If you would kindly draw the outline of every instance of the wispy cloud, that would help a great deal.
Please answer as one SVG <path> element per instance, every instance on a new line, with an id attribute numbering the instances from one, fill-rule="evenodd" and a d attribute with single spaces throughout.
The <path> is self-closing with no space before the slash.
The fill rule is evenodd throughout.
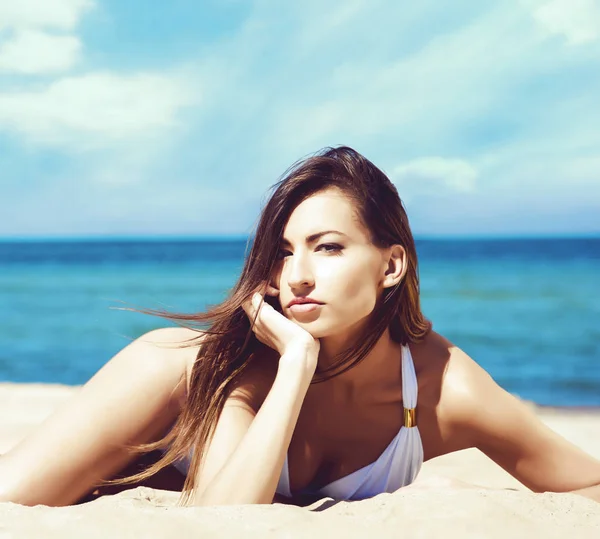
<path id="1" fill-rule="evenodd" d="M 149 139 L 158 132 L 170 129 L 177 125 L 177 114 L 181 108 L 195 100 L 196 96 L 175 76 L 145 73 L 128 76 L 118 75 L 108 72 L 95 72 L 77 77 L 61 78 L 39 91 L 17 91 L 0 94 L 0 125 L 20 133 L 31 142 L 77 150 L 119 144 L 130 139 Z"/>
<path id="2" fill-rule="evenodd" d="M 478 173 L 472 165 L 462 159 L 446 159 L 438 157 L 428 157 L 410 161 L 394 168 L 391 173 L 391 178 L 401 191 L 406 200 L 415 195 L 438 194 L 442 191 L 460 192 L 471 192 L 475 190 Z"/>

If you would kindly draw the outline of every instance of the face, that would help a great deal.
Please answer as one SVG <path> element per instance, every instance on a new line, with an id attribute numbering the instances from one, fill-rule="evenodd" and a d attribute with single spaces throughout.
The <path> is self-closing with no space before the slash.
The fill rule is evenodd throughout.
<path id="1" fill-rule="evenodd" d="M 387 250 L 377 248 L 371 243 L 368 232 L 359 220 L 352 202 L 338 189 L 317 193 L 300 204 L 292 213 L 285 227 L 276 272 L 271 282 L 279 289 L 279 299 L 284 315 L 306 329 L 316 338 L 320 338 L 356 330 L 374 309 L 377 299 L 387 284 L 385 278 L 388 261 Z M 290 302 L 299 297 L 307 297 L 321 303 L 289 306 Z"/>

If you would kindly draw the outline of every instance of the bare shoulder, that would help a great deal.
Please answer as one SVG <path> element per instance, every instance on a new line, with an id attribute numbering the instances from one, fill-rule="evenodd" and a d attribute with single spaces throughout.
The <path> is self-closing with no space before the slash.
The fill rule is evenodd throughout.
<path id="1" fill-rule="evenodd" d="M 424 340 L 411 345 L 411 349 L 415 366 L 417 377 L 419 381 L 419 402 L 429 406 L 433 406 L 439 410 L 447 404 L 451 404 L 468 390 L 469 386 L 480 367 L 466 354 L 445 337 L 436 332 L 431 331 Z"/>
<path id="2" fill-rule="evenodd" d="M 474 406 L 498 387 L 488 372 L 465 352 L 443 336 L 437 334 L 436 339 L 437 345 L 440 350 L 437 355 L 438 360 L 439 392 L 438 412 L 441 418 L 453 425 L 462 421 L 472 413 Z"/>
<path id="3" fill-rule="evenodd" d="M 184 358 L 188 361 L 194 363 L 189 357 L 195 357 L 203 340 L 205 335 L 202 331 L 181 327 L 164 327 L 149 331 L 139 339 L 161 350 L 165 350 L 168 355 L 177 358 Z"/>
<path id="4" fill-rule="evenodd" d="M 474 410 L 480 409 L 485 395 L 494 392 L 496 385 L 489 374 L 465 352 L 441 335 L 432 331 L 425 340 L 412 347 L 419 384 L 419 403 L 422 412 L 430 423 L 436 427 L 432 431 L 436 433 L 432 438 L 431 453 L 434 456 L 474 446 L 474 442 L 466 433 L 464 422 L 472 419 Z"/>
<path id="5" fill-rule="evenodd" d="M 445 402 L 455 410 L 462 405 L 467 403 L 487 386 L 493 382 L 492 378 L 489 373 L 462 349 L 448 341 L 449 360 L 445 371 L 444 384 Z"/>
<path id="6" fill-rule="evenodd" d="M 497 447 L 498 440 L 506 437 L 508 432 L 517 422 L 515 418 L 519 418 L 519 422 L 528 421 L 531 428 L 536 420 L 534 414 L 524 403 L 501 387 L 486 370 L 464 351 L 443 337 L 438 335 L 438 341 L 446 350 L 443 368 L 438 367 L 437 372 L 439 388 L 436 406 L 436 415 L 438 426 L 445 434 L 446 445 L 445 452 L 472 447 L 477 447 L 489 455 L 488 448 Z"/>
<path id="7" fill-rule="evenodd" d="M 182 327 L 165 327 L 150 331 L 141 338 L 160 351 L 162 355 L 179 366 L 185 381 L 177 390 L 177 398 L 182 406 L 190 390 L 194 365 L 203 360 L 202 346 L 207 336 L 206 332 Z M 247 405 L 255 414 L 264 401 L 272 385 L 277 371 L 278 359 L 274 351 L 268 349 L 252 355 L 246 369 L 236 380 L 235 385 L 230 394 L 228 405 Z"/>
<path id="8" fill-rule="evenodd" d="M 260 409 L 275 379 L 277 372 L 279 358 L 275 351 L 262 346 L 260 352 L 252 354 L 246 367 L 240 376 L 236 379 L 235 384 L 231 391 L 227 406 L 243 404 L 255 413 Z M 154 344 L 169 350 L 173 357 L 182 360 L 185 368 L 186 390 L 184 398 L 190 391 L 193 370 L 196 363 L 203 360 L 202 345 L 207 335 L 203 332 L 179 327 L 177 328 L 162 328 L 147 335 Z"/>
<path id="9" fill-rule="evenodd" d="M 163 327 L 148 332 L 138 339 L 153 349 L 162 358 L 173 364 L 173 367 L 180 369 L 182 380 L 185 380 L 185 385 L 182 383 L 178 398 L 182 403 L 188 393 L 192 368 L 197 356 L 203 340 L 205 336 L 204 332 L 183 327 Z"/>

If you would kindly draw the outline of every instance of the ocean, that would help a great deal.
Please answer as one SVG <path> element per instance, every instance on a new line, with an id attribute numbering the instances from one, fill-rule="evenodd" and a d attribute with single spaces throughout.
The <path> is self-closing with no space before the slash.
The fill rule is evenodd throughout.
<path id="1" fill-rule="evenodd" d="M 163 319 L 117 309 L 124 306 L 168 309 L 177 312 L 197 312 L 220 302 L 234 284 L 241 269 L 246 246 L 246 239 L 164 240 L 105 240 L 0 241 L 0 381 L 82 384 L 127 343 L 145 332 L 168 324 Z M 434 329 L 451 340 L 485 368 L 501 386 L 520 397 L 547 406 L 600 406 L 600 238 L 546 238 L 536 239 L 417 239 L 423 312 L 434 323 Z"/>

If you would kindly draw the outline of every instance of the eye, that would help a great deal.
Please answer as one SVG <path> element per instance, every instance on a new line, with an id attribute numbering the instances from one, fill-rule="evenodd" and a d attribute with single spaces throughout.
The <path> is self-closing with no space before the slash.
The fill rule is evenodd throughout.
<path id="1" fill-rule="evenodd" d="M 329 244 L 322 244 L 318 246 L 318 249 L 321 249 L 328 253 L 331 253 L 340 254 L 343 248 L 342 246 L 338 244 L 331 243 Z"/>
<path id="2" fill-rule="evenodd" d="M 281 260 L 291 254 L 291 252 L 283 249 L 280 249 L 277 254 L 277 260 Z"/>
<path id="3" fill-rule="evenodd" d="M 321 244 L 317 246 L 317 250 L 321 250 L 327 253 L 340 255 L 343 248 L 341 245 L 333 243 L 329 243 L 327 244 Z M 277 260 L 281 260 L 293 254 L 290 250 L 280 249 L 277 255 Z"/>

